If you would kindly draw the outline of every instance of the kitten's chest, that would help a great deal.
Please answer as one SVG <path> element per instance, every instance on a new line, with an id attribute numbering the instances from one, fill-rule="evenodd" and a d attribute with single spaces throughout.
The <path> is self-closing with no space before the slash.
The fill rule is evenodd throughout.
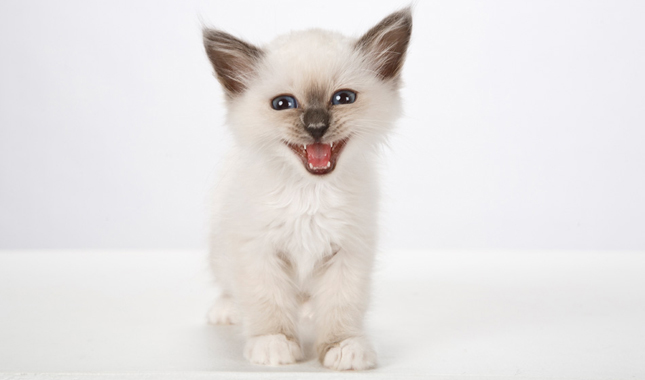
<path id="1" fill-rule="evenodd" d="M 279 251 L 287 256 L 298 268 L 298 272 L 304 273 L 311 270 L 317 261 L 332 254 L 340 248 L 344 239 L 344 233 L 351 222 L 351 213 L 348 209 L 348 199 L 343 194 L 332 189 L 316 187 L 286 191 L 278 196 L 275 202 L 268 207 L 267 211 L 270 215 L 269 232 L 274 245 Z"/>

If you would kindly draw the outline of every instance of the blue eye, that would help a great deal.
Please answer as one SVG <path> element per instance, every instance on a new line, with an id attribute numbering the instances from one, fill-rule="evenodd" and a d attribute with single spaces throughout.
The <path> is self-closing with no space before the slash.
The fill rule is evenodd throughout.
<path id="1" fill-rule="evenodd" d="M 283 110 L 288 109 L 297 108 L 297 104 L 296 100 L 293 96 L 287 95 L 282 95 L 277 97 L 272 100 L 272 105 L 273 109 L 278 110 Z"/>
<path id="2" fill-rule="evenodd" d="M 356 99 L 356 93 L 352 91 L 348 90 L 340 90 L 333 95 L 331 101 L 333 105 L 348 104 L 353 103 Z"/>

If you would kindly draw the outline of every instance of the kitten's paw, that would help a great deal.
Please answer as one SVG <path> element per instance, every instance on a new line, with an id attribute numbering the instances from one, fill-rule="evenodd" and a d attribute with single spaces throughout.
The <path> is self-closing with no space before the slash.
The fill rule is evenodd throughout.
<path id="1" fill-rule="evenodd" d="M 348 338 L 336 344 L 329 348 L 324 357 L 323 364 L 326 367 L 335 370 L 364 370 L 376 367 L 376 353 L 368 342 L 362 338 Z"/>
<path id="2" fill-rule="evenodd" d="M 231 297 L 224 296 L 219 298 L 211 308 L 208 313 L 208 319 L 209 323 L 217 325 L 225 325 L 238 324 L 239 320 L 239 315 L 236 307 Z"/>
<path id="3" fill-rule="evenodd" d="M 250 362 L 255 364 L 270 365 L 292 364 L 303 357 L 303 353 L 298 343 L 287 339 L 285 335 L 281 334 L 276 334 L 272 335 L 264 335 L 251 338 L 248 340 L 246 345 L 244 355 Z"/>

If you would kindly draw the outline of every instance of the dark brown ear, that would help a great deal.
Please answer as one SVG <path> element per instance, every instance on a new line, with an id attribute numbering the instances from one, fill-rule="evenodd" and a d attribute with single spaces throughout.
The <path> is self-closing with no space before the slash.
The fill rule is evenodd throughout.
<path id="1" fill-rule="evenodd" d="M 356 44 L 356 48 L 364 52 L 373 63 L 379 76 L 385 80 L 397 77 L 402 67 L 407 49 L 410 39 L 412 27 L 412 21 L 411 10 L 409 7 L 403 9 L 388 16 L 359 39 Z"/>
<path id="2" fill-rule="evenodd" d="M 206 52 L 214 68 L 218 79 L 226 91 L 228 95 L 232 97 L 241 93 L 247 88 L 248 81 L 254 74 L 257 64 L 263 55 L 262 50 L 227 33 L 218 30 L 205 28 L 203 31 L 203 39 Z"/>

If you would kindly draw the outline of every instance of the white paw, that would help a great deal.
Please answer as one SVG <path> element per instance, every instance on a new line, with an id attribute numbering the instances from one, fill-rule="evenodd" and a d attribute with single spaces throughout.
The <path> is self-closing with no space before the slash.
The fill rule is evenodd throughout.
<path id="1" fill-rule="evenodd" d="M 220 297 L 211 308 L 208 313 L 208 319 L 209 323 L 217 325 L 224 325 L 237 324 L 239 321 L 239 317 L 237 309 L 231 297 Z"/>
<path id="2" fill-rule="evenodd" d="M 376 353 L 366 340 L 361 338 L 349 338 L 342 341 L 338 344 L 329 349 L 324 358 L 323 366 L 335 370 L 364 370 L 376 367 Z"/>
<path id="3" fill-rule="evenodd" d="M 302 358 L 302 351 L 298 343 L 288 340 L 284 334 L 275 334 L 273 335 L 264 335 L 251 338 L 248 340 L 245 349 L 244 356 L 253 364 L 272 365 L 291 364 Z"/>

